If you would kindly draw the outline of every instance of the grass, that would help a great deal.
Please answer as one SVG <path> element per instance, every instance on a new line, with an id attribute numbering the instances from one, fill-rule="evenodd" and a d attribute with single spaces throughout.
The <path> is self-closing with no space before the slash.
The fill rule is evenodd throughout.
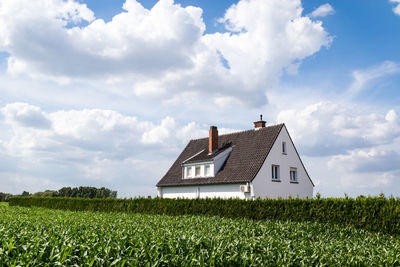
<path id="1" fill-rule="evenodd" d="M 258 221 L 199 216 L 173 216 L 113 213 L 60 211 L 41 208 L 8 207 L 0 206 L 0 265 L 75 265 L 147 265 L 174 265 L 213 265 L 217 266 L 236 265 L 369 265 L 400 265 L 400 239 L 396 237 L 349 228 L 309 222 L 305 223 Z"/>
<path id="2" fill-rule="evenodd" d="M 0 202 L 0 207 L 3 206 L 9 206 L 9 203 L 7 202 Z"/>

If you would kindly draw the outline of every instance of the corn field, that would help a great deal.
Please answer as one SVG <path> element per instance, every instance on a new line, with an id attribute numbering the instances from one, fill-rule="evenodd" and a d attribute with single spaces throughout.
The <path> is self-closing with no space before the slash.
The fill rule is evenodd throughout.
<path id="1" fill-rule="evenodd" d="M 33 208 L 0 206 L 0 266 L 74 265 L 97 266 L 101 265 L 132 266 L 182 266 L 205 265 L 224 266 L 241 265 L 245 266 L 290 265 L 400 265 L 400 241 L 398 237 L 341 226 L 311 222 L 276 222 L 265 220 L 234 219 L 202 216 L 171 216 L 138 214 L 64 211 L 33 207 Z"/>

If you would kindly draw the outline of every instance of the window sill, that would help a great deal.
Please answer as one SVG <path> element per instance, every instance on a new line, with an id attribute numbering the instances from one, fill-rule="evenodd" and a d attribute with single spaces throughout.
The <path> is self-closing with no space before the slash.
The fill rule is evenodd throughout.
<path id="1" fill-rule="evenodd" d="M 279 179 L 273 179 L 270 181 L 275 182 L 281 182 L 281 180 Z"/>
<path id="2" fill-rule="evenodd" d="M 184 180 L 193 179 L 208 178 L 212 178 L 216 176 L 198 176 L 196 177 L 187 177 L 181 178 Z"/>
<path id="3" fill-rule="evenodd" d="M 290 183 L 296 184 L 300 183 L 297 181 L 290 181 Z"/>

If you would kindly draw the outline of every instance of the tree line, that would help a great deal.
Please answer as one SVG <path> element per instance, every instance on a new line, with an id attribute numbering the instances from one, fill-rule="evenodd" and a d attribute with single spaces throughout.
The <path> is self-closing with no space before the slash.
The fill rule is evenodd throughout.
<path id="1" fill-rule="evenodd" d="M 41 192 L 37 192 L 32 194 L 26 191 L 19 195 L 14 195 L 6 193 L 0 193 L 0 202 L 8 202 L 11 197 L 16 196 L 20 196 L 43 197 L 61 197 L 84 198 L 117 198 L 117 191 L 113 191 L 110 189 L 104 187 L 98 188 L 94 187 L 82 186 L 80 187 L 64 187 L 58 190 L 48 190 Z"/>
<path id="2" fill-rule="evenodd" d="M 58 191 L 58 196 L 61 197 L 68 197 L 89 198 L 116 198 L 117 196 L 117 191 L 113 191 L 107 188 L 103 187 L 99 188 L 91 187 L 73 187 L 75 188 L 68 187 L 64 187 L 59 190 Z"/>

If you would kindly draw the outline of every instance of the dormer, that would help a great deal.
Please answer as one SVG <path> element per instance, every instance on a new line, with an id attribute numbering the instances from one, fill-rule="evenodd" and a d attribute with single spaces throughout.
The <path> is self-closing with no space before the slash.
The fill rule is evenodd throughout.
<path id="1" fill-rule="evenodd" d="M 205 178 L 214 177 L 220 170 L 226 161 L 233 148 L 232 144 L 224 144 L 222 147 L 218 148 L 218 132 L 217 127 L 211 125 L 210 129 L 209 140 L 209 145 L 208 149 L 205 148 L 192 156 L 181 163 L 182 169 L 182 179 Z"/>

